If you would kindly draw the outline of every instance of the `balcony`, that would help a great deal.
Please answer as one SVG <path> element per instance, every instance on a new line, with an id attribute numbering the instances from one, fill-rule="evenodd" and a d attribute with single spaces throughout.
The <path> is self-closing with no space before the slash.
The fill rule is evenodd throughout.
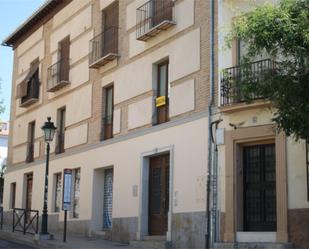
<path id="1" fill-rule="evenodd" d="M 107 29 L 103 32 L 95 37 L 91 40 L 90 41 L 89 67 L 92 68 L 98 68 L 105 65 L 119 56 L 118 51 L 118 32 L 119 28 L 118 27 L 114 27 L 112 26 Z"/>
<path id="2" fill-rule="evenodd" d="M 69 58 L 63 58 L 48 68 L 47 85 L 47 91 L 50 92 L 54 92 L 70 84 L 69 79 L 69 74 L 70 62 Z"/>
<path id="3" fill-rule="evenodd" d="M 39 87 L 40 83 L 38 77 L 38 73 L 31 78 L 27 84 L 27 93 L 25 96 L 21 97 L 20 107 L 27 107 L 36 102 L 39 100 Z"/>
<path id="4" fill-rule="evenodd" d="M 176 24 L 173 18 L 173 8 L 174 4 L 172 0 L 150 0 L 138 8 L 137 11 L 136 39 L 141 41 L 145 41 L 155 36 L 159 33 L 163 31 Z"/>
<path id="5" fill-rule="evenodd" d="M 238 66 L 227 68 L 222 71 L 221 78 L 221 106 L 228 106 L 246 102 L 247 99 L 254 100 L 262 99 L 262 97 L 255 94 L 251 94 L 248 97 L 245 93 L 244 85 L 248 86 L 251 84 L 258 84 L 275 72 L 275 67 L 276 63 L 270 59 L 262 60 L 250 63 L 249 66 Z"/>

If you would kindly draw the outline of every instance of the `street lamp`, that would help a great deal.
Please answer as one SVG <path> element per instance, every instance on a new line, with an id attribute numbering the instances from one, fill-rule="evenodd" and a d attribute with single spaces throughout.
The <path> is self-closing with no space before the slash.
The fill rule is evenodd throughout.
<path id="1" fill-rule="evenodd" d="M 47 207 L 48 187 L 49 162 L 50 142 L 52 142 L 55 132 L 57 128 L 55 127 L 53 122 L 51 122 L 51 117 L 47 117 L 47 121 L 41 129 L 44 131 L 44 139 L 47 145 L 46 154 L 46 163 L 45 180 L 44 197 L 44 201 L 42 219 L 41 235 L 45 236 L 49 238 L 48 227 L 48 211 Z"/>

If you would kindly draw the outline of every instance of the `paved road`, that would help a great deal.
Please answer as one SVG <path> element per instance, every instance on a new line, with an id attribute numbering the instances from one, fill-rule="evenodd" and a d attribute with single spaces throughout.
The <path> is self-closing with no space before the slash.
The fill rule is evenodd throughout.
<path id="1" fill-rule="evenodd" d="M 11 249 L 36 249 L 33 247 L 31 247 L 27 245 L 23 245 L 18 243 L 13 242 L 1 239 L 0 240 L 0 248 Z"/>

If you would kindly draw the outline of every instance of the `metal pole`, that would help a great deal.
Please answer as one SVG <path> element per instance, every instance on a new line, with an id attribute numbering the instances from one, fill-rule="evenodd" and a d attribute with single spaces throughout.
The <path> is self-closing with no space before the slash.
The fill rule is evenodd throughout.
<path id="1" fill-rule="evenodd" d="M 64 215 L 64 229 L 63 238 L 63 242 L 66 242 L 66 238 L 67 228 L 67 210 L 63 211 L 65 212 Z"/>
<path id="2" fill-rule="evenodd" d="M 46 159 L 46 163 L 45 180 L 44 197 L 44 203 L 43 208 L 42 221 L 41 234 L 46 235 L 48 234 L 48 211 L 47 207 L 48 189 L 48 181 L 49 163 L 49 158 L 50 146 L 49 142 L 47 142 Z"/>

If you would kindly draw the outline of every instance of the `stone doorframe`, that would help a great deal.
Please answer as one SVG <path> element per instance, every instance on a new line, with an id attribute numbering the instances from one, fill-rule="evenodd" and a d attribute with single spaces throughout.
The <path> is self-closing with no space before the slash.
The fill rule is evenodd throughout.
<path id="1" fill-rule="evenodd" d="M 237 226 L 237 210 L 236 206 L 237 202 L 236 190 L 237 186 L 236 177 L 236 170 L 237 160 L 236 162 L 237 147 L 242 144 L 246 143 L 257 142 L 265 140 L 274 140 L 275 144 L 276 158 L 276 192 L 277 214 L 277 219 L 276 242 L 288 242 L 287 209 L 288 202 L 287 189 L 287 177 L 286 154 L 286 136 L 282 133 L 277 134 L 273 125 L 263 125 L 261 126 L 239 128 L 232 131 L 225 131 L 225 169 L 226 173 L 225 180 L 225 198 L 226 206 L 224 240 L 226 242 L 233 242 L 236 240 Z"/>
<path id="2" fill-rule="evenodd" d="M 140 176 L 139 199 L 139 206 L 138 221 L 137 240 L 143 240 L 144 236 L 148 236 L 148 207 L 149 195 L 148 191 L 149 187 L 149 171 L 150 157 L 159 155 L 169 153 L 169 201 L 168 224 L 168 230 L 166 236 L 166 241 L 171 241 L 172 220 L 173 206 L 173 175 L 174 153 L 174 145 L 158 148 L 153 149 L 153 150 L 141 153 L 140 160 Z"/>

